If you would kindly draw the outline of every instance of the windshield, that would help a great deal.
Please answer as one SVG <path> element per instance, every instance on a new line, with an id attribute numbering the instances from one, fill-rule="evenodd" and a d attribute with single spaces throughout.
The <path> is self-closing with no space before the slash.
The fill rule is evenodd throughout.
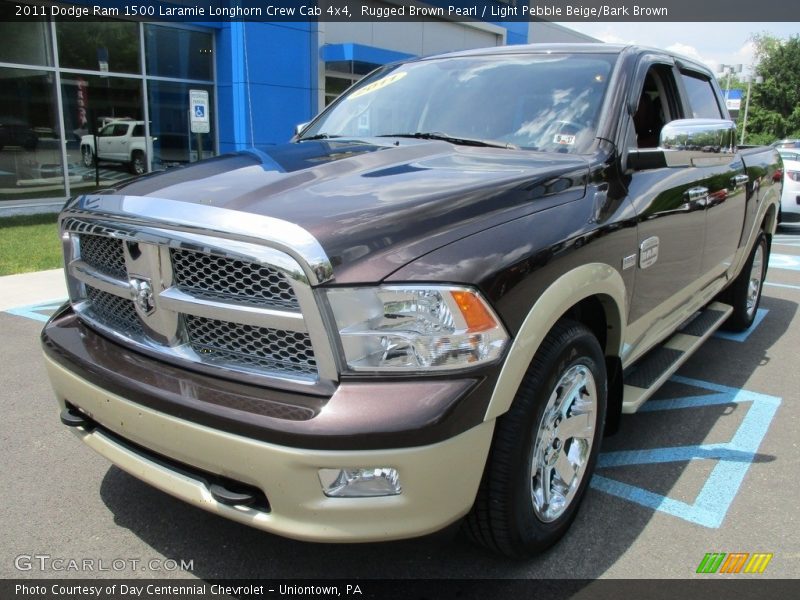
<path id="1" fill-rule="evenodd" d="M 616 56 L 603 54 L 521 54 L 517 55 L 473 56 L 433 59 L 390 66 L 376 71 L 349 90 L 303 133 L 302 139 L 327 136 L 366 137 L 419 134 L 423 133 L 509 144 L 531 150 L 577 153 L 586 152 L 594 142 L 599 112 Z"/>

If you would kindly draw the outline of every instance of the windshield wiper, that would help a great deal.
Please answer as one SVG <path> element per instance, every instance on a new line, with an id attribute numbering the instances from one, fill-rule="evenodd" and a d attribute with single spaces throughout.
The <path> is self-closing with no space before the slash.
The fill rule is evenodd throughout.
<path id="1" fill-rule="evenodd" d="M 319 133 L 314 135 L 300 138 L 296 141 L 300 142 L 305 141 L 309 141 L 325 139 L 337 138 L 344 137 L 340 135 L 336 135 L 325 133 Z"/>
<path id="2" fill-rule="evenodd" d="M 380 135 L 375 137 L 396 137 L 446 141 L 458 145 L 465 145 L 485 147 L 492 147 L 508 149 L 519 149 L 516 145 L 504 142 L 456 136 L 449 135 L 441 132 L 416 132 L 414 133 L 397 133 Z"/>

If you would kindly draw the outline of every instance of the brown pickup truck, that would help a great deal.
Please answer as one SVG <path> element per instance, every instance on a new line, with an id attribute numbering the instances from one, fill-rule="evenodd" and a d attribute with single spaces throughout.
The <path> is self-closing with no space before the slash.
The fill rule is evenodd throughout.
<path id="1" fill-rule="evenodd" d="M 621 414 L 636 411 L 718 327 L 747 329 L 757 310 L 781 194 L 773 176 L 781 161 L 773 148 L 740 149 L 717 84 L 706 67 L 657 49 L 585 44 L 492 48 L 409 61 L 380 68 L 342 95 L 286 145 L 257 148 L 133 181 L 113 191 L 75 197 L 59 217 L 70 299 L 47 324 L 41 337 L 62 420 L 80 439 L 121 468 L 172 495 L 225 517 L 278 534 L 311 541 L 376 541 L 423 535 L 462 520 L 470 536 L 492 550 L 516 557 L 536 553 L 554 543 L 572 523 L 589 483 L 604 433 L 613 432 Z"/>

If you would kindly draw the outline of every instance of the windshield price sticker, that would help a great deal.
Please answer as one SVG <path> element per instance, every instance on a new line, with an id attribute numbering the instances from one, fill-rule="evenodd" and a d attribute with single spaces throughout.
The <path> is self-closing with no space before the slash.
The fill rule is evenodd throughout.
<path id="1" fill-rule="evenodd" d="M 398 73 L 393 73 L 358 90 L 351 94 L 347 99 L 352 99 L 360 97 L 385 87 L 403 78 L 407 75 L 407 72 L 396 72 Z"/>

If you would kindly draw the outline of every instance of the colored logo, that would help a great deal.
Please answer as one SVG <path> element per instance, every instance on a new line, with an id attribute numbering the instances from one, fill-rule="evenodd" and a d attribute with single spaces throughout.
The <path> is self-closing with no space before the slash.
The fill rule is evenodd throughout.
<path id="1" fill-rule="evenodd" d="M 760 574 L 764 572 L 773 556 L 773 553 L 706 553 L 704 557 L 697 568 L 696 572 L 704 574 L 730 574 L 749 573 Z"/>

